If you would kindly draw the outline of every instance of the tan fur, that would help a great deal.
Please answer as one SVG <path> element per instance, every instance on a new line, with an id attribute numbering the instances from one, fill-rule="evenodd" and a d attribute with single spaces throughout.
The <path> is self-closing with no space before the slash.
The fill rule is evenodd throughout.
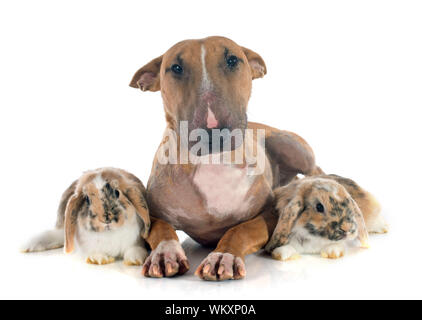
<path id="1" fill-rule="evenodd" d="M 70 199 L 74 193 L 78 182 L 78 180 L 76 180 L 66 189 L 61 198 L 57 216 L 56 227 L 58 229 L 64 228 L 64 226 L 65 220 L 64 222 L 66 207 Z"/>
<path id="2" fill-rule="evenodd" d="M 242 260 L 245 255 L 255 252 L 264 246 L 268 240 L 277 221 L 271 213 L 272 189 L 290 182 L 299 173 L 307 175 L 319 172 L 316 166 L 313 151 L 302 138 L 293 133 L 276 129 L 257 123 L 247 122 L 246 112 L 252 86 L 252 80 L 263 77 L 267 72 L 267 68 L 261 56 L 255 52 L 240 46 L 231 40 L 223 37 L 210 37 L 205 39 L 181 41 L 166 52 L 137 71 L 133 77 L 130 85 L 143 91 L 154 91 L 161 90 L 168 128 L 178 133 L 180 121 L 188 121 L 190 130 L 207 128 L 207 109 L 211 110 L 221 127 L 241 130 L 254 129 L 254 142 L 257 142 L 256 129 L 263 129 L 266 133 L 266 164 L 264 172 L 250 180 L 250 185 L 243 200 L 244 206 L 233 212 L 223 212 L 219 215 L 212 214 L 207 207 L 208 196 L 202 192 L 201 185 L 195 184 L 195 178 L 202 166 L 190 164 L 161 165 L 156 154 L 148 184 L 147 200 L 152 216 L 161 220 L 153 221 L 150 237 L 147 240 L 153 248 L 169 239 L 176 239 L 173 228 L 183 230 L 195 240 L 206 246 L 217 247 L 210 259 L 203 262 L 197 273 L 201 278 L 211 280 L 241 279 L 244 271 L 231 274 L 230 268 L 243 271 Z M 169 276 L 163 268 L 164 260 L 156 259 L 144 268 L 144 274 L 151 276 Z M 223 58 L 227 55 L 235 55 L 240 61 L 234 72 L 229 72 Z M 213 269 L 224 270 L 216 277 L 210 264 L 227 262 L 228 264 Z M 183 75 L 173 74 L 171 67 L 176 64 L 183 67 Z M 239 169 L 246 168 L 246 163 L 234 167 Z M 233 258 L 219 256 L 230 253 Z M 177 148 L 181 147 L 177 138 Z M 165 137 L 160 146 L 166 142 Z"/>
<path id="3" fill-rule="evenodd" d="M 323 177 L 332 179 L 343 185 L 352 197 L 356 202 L 361 210 L 366 224 L 370 233 L 374 232 L 371 227 L 378 218 L 381 212 L 381 206 L 377 199 L 369 192 L 360 186 L 353 180 L 335 175 L 327 175 Z M 387 233 L 388 231 L 387 226 L 380 232 Z"/>
<path id="4" fill-rule="evenodd" d="M 242 108 L 246 108 L 251 92 L 251 80 L 257 78 L 263 77 L 266 72 L 266 67 L 262 58 L 256 53 L 249 49 L 243 48 L 239 46 L 231 40 L 223 37 L 209 37 L 209 38 L 198 40 L 186 40 L 178 43 L 171 48 L 163 55 L 155 59 L 137 71 L 130 82 L 130 87 L 139 88 L 143 91 L 156 91 L 161 90 L 165 108 L 166 116 L 169 127 L 175 130 L 177 129 L 177 121 L 181 119 L 187 119 L 190 106 L 196 105 L 196 97 L 190 93 L 198 90 L 197 86 L 200 82 L 188 82 L 184 83 L 184 90 L 178 90 L 180 84 L 166 75 L 168 69 L 173 63 L 177 62 L 179 56 L 187 64 L 186 68 L 190 70 L 202 70 L 201 60 L 196 53 L 201 52 L 201 46 L 204 46 L 209 53 L 207 56 L 207 64 L 213 64 L 217 66 L 219 57 L 215 52 L 215 48 L 228 48 L 232 54 L 236 55 L 244 61 L 250 68 L 240 70 L 244 75 L 234 78 L 223 79 L 217 74 L 218 70 L 213 68 L 209 68 L 210 78 L 218 78 L 222 81 L 219 85 L 219 90 L 234 92 L 233 97 Z M 225 110 L 215 110 L 216 114 L 219 115 Z"/>
<path id="5" fill-rule="evenodd" d="M 159 244 L 159 243 L 163 241 L 176 240 L 178 241 L 179 239 L 175 231 L 171 225 L 164 221 L 158 219 L 152 218 L 152 222 L 150 234 L 148 238 L 146 238 L 146 239 L 152 250 L 155 250 Z"/>
<path id="6" fill-rule="evenodd" d="M 247 222 L 238 225 L 230 229 L 220 241 L 214 252 L 226 252 L 231 253 L 235 256 L 244 259 L 246 255 L 254 253 L 260 250 L 267 242 L 274 229 L 276 222 L 276 218 L 274 217 L 272 208 L 268 208 L 261 213 L 258 217 Z"/>
<path id="7" fill-rule="evenodd" d="M 358 236 L 361 242 L 361 247 L 368 247 L 368 239 L 367 224 L 379 217 L 380 211 L 380 206 L 378 202 L 371 194 L 349 179 L 334 175 L 323 175 L 325 174 L 293 181 L 288 185 L 275 190 L 276 207 L 279 217 L 278 223 L 270 242 L 266 246 L 267 251 L 271 252 L 274 248 L 282 246 L 286 244 L 288 240 L 292 229 L 294 225 L 304 226 L 308 224 L 314 225 L 317 230 L 321 230 L 330 234 L 330 226 L 332 222 L 338 222 L 348 210 L 353 213 L 358 229 Z M 347 233 L 354 229 L 354 222 L 344 223 L 340 226 L 342 230 Z M 320 214 L 316 212 L 314 198 L 325 207 L 325 214 Z M 330 216 L 330 212 L 336 213 L 336 216 Z M 328 255 L 327 258 L 333 258 Z M 339 205 L 343 202 L 343 206 Z"/>
<path id="8" fill-rule="evenodd" d="M 74 240 L 77 228 L 90 224 L 90 226 L 101 232 L 105 230 L 105 222 L 108 213 L 104 211 L 103 201 L 99 191 L 95 184 L 94 179 L 100 177 L 111 185 L 114 190 L 118 190 L 120 193 L 119 201 L 126 209 L 126 218 L 130 218 L 131 214 L 137 214 L 143 223 L 143 238 L 147 237 L 149 233 L 150 223 L 149 211 L 145 199 L 145 188 L 140 180 L 133 175 L 121 169 L 109 168 L 104 168 L 86 172 L 66 190 L 61 200 L 57 225 L 64 221 L 65 233 L 65 253 L 71 253 L 74 249 Z M 80 216 L 81 207 L 88 196 L 90 203 L 90 209 L 94 216 Z M 111 223 L 110 227 L 117 228 L 121 226 L 124 222 L 124 217 L 120 216 L 118 220 Z M 60 210 L 62 207 L 66 207 L 65 211 Z M 70 192 L 74 193 L 69 198 Z M 134 208 L 133 212 L 130 208 Z"/>
<path id="9" fill-rule="evenodd" d="M 77 224 L 77 217 L 79 208 L 83 201 L 83 197 L 82 193 L 78 193 L 71 196 L 68 202 L 66 207 L 64 220 L 65 224 L 65 253 L 69 253 L 73 252 L 74 248 L 74 240 L 76 232 Z"/>

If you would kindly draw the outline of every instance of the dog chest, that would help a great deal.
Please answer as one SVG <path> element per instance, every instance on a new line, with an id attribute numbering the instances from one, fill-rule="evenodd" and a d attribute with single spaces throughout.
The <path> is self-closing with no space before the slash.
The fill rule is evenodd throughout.
<path id="1" fill-rule="evenodd" d="M 205 201 L 208 213 L 218 218 L 224 218 L 235 213 L 240 214 L 247 212 L 253 197 L 249 197 L 248 193 L 256 177 L 248 174 L 247 168 L 239 168 L 226 165 L 202 164 L 196 170 L 193 181 Z"/>

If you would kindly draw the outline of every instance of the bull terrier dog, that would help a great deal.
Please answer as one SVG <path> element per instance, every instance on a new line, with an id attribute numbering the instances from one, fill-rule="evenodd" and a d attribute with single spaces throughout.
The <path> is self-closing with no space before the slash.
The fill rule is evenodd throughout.
<path id="1" fill-rule="evenodd" d="M 216 249 L 197 267 L 196 275 L 202 279 L 213 281 L 245 278 L 246 272 L 244 260 L 246 255 L 256 252 L 266 245 L 277 223 L 277 218 L 273 211 L 273 189 L 287 184 L 299 174 L 310 175 L 322 172 L 316 165 L 313 151 L 303 139 L 294 133 L 247 121 L 247 108 L 252 86 L 252 80 L 263 77 L 267 72 L 266 64 L 260 55 L 224 37 L 210 37 L 203 39 L 181 41 L 137 71 L 129 86 L 146 91 L 161 91 L 167 123 L 167 129 L 154 161 L 147 188 L 147 201 L 152 219 L 150 235 L 147 241 L 153 250 L 143 267 L 143 275 L 150 277 L 169 277 L 186 273 L 189 269 L 189 262 L 174 230 L 182 230 L 200 244 Z M 240 161 L 233 162 L 234 154 L 242 156 Z M 251 157 L 257 161 L 249 161 L 247 154 Z M 220 161 L 223 157 L 230 161 Z M 173 161 L 168 160 L 172 153 Z"/>

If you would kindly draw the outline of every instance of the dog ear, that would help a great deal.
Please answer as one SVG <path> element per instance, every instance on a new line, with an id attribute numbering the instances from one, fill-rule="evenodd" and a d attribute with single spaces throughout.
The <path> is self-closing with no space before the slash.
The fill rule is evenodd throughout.
<path id="1" fill-rule="evenodd" d="M 252 73 L 252 79 L 262 78 L 267 72 L 266 64 L 260 55 L 253 51 L 244 47 L 242 47 L 244 53 L 248 60 L 249 65 Z"/>
<path id="2" fill-rule="evenodd" d="M 160 90 L 160 70 L 163 56 L 159 56 L 161 57 L 156 58 L 144 66 L 136 72 L 131 81 L 129 85 L 134 88 L 138 88 L 143 91 L 151 91 L 155 92 Z"/>
<path id="3" fill-rule="evenodd" d="M 67 204 L 65 212 L 65 253 L 72 253 L 74 249 L 74 238 L 76 233 L 77 219 L 79 211 L 84 199 L 82 192 L 75 192 L 70 198 Z"/>
<path id="4" fill-rule="evenodd" d="M 267 252 L 272 252 L 276 248 L 286 244 L 299 215 L 304 210 L 304 193 L 303 188 L 298 188 L 298 183 L 293 182 L 288 186 L 276 189 L 274 193 L 277 202 L 276 209 L 279 215 L 279 219 L 277 225 L 269 242 L 265 248 Z"/>

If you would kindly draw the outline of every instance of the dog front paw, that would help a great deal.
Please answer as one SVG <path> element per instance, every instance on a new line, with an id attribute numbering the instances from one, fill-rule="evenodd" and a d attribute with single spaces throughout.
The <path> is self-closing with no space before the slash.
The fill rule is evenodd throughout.
<path id="1" fill-rule="evenodd" d="M 273 250 L 272 255 L 273 259 L 274 259 L 282 261 L 295 260 L 300 258 L 300 255 L 299 255 L 294 247 L 290 245 L 286 245 L 277 248 Z"/>
<path id="2" fill-rule="evenodd" d="M 115 262 L 115 258 L 113 257 L 111 257 L 105 254 L 93 254 L 86 259 L 87 264 L 102 265 L 110 264 Z"/>
<path id="3" fill-rule="evenodd" d="M 246 270 L 245 265 L 242 259 L 233 255 L 229 253 L 225 253 L 213 252 L 203 261 L 196 271 L 195 275 L 199 277 L 204 280 L 213 281 L 236 280 L 243 279 L 246 275 Z"/>
<path id="4" fill-rule="evenodd" d="M 321 251 L 321 257 L 331 259 L 337 259 L 343 257 L 345 253 L 345 248 L 343 244 L 333 244 L 328 246 Z"/>
<path id="5" fill-rule="evenodd" d="M 148 255 L 148 253 L 146 249 L 142 247 L 132 247 L 125 252 L 124 257 L 124 264 L 128 266 L 138 266 L 143 265 Z"/>
<path id="6" fill-rule="evenodd" d="M 164 241 L 160 243 L 156 249 L 152 251 L 150 255 L 145 262 L 142 272 L 143 275 L 147 277 L 159 278 L 166 277 L 172 277 L 176 275 L 182 275 L 186 273 L 189 269 L 189 263 L 186 256 L 184 251 L 179 242 L 175 240 L 169 241 Z"/>

